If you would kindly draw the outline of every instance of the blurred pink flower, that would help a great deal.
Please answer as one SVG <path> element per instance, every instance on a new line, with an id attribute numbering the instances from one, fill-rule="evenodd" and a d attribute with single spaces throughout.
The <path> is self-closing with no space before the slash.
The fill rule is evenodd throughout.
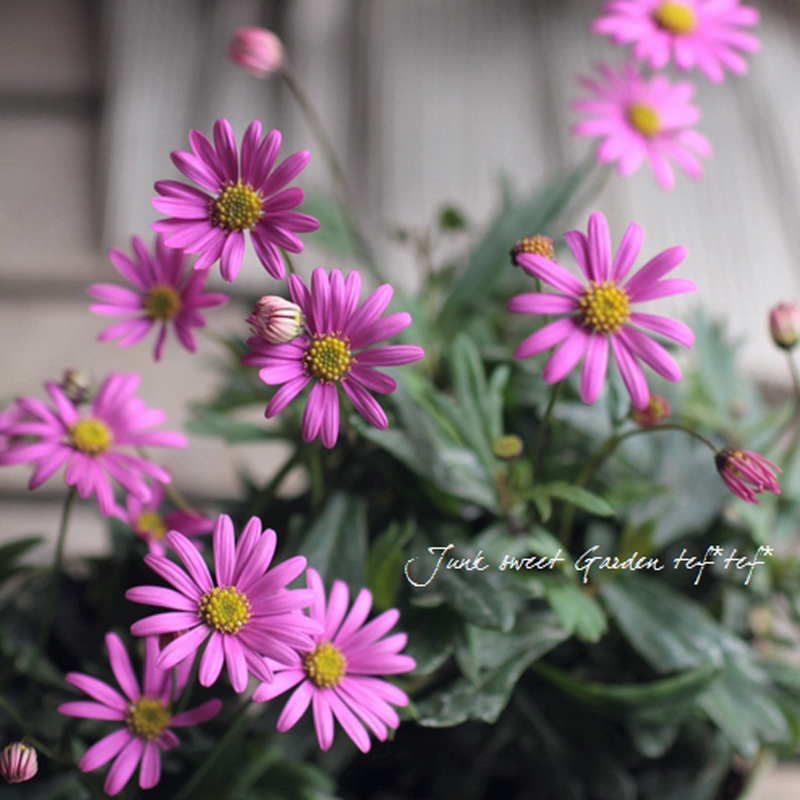
<path id="1" fill-rule="evenodd" d="M 307 584 L 316 596 L 309 615 L 324 628 L 315 638 L 313 649 L 297 657 L 291 666 L 276 666 L 274 682 L 258 686 L 253 696 L 255 702 L 270 700 L 295 687 L 278 720 L 277 729 L 282 732 L 292 728 L 311 704 L 320 749 L 328 750 L 334 740 L 334 716 L 361 752 L 368 752 L 371 744 L 365 725 L 381 742 L 387 738 L 388 730 L 397 728 L 400 721 L 392 706 L 406 707 L 409 699 L 404 692 L 379 677 L 408 672 L 417 666 L 411 657 L 400 653 L 407 641 L 406 635 L 400 632 L 384 638 L 399 619 L 399 612 L 392 608 L 366 623 L 373 602 L 369 590 L 361 589 L 348 614 L 348 589 L 344 582 L 335 580 L 327 603 L 321 577 L 310 567 L 307 571 Z"/>
<path id="2" fill-rule="evenodd" d="M 107 633 L 106 640 L 110 665 L 122 694 L 104 682 L 84 673 L 67 673 L 65 680 L 90 696 L 93 701 L 72 701 L 60 705 L 57 710 L 66 716 L 113 721 L 125 724 L 98 741 L 85 752 L 78 765 L 82 772 L 94 771 L 114 759 L 105 781 L 104 789 L 108 795 L 118 795 L 140 763 L 139 784 L 143 790 L 157 786 L 160 779 L 160 751 L 174 748 L 180 742 L 171 729 L 199 724 L 213 718 L 221 707 L 221 700 L 213 699 L 185 712 L 173 716 L 172 703 L 178 700 L 187 684 L 192 664 L 188 661 L 175 669 L 175 685 L 173 694 L 173 671 L 158 668 L 159 646 L 157 637 L 148 637 L 145 643 L 143 684 L 141 688 L 123 644 L 115 633 Z"/>
<path id="3" fill-rule="evenodd" d="M 90 311 L 99 315 L 129 317 L 100 332 L 98 339 L 102 341 L 121 337 L 119 347 L 128 347 L 140 341 L 156 325 L 160 326 L 154 349 L 154 357 L 156 361 L 161 359 L 168 328 L 172 327 L 177 338 L 188 351 L 196 352 L 196 341 L 191 329 L 205 326 L 206 320 L 200 311 L 225 304 L 228 298 L 222 293 L 202 293 L 208 270 L 188 270 L 183 250 L 165 247 L 162 234 L 157 234 L 154 252 L 149 252 L 141 238 L 132 237 L 133 260 L 117 249 L 110 250 L 109 256 L 115 268 L 132 285 L 132 289 L 109 284 L 92 284 L 88 290 L 90 296 L 101 302 L 89 305 Z"/>
<path id="4" fill-rule="evenodd" d="M 358 272 L 352 271 L 345 280 L 337 269 L 327 274 L 322 268 L 313 272 L 310 290 L 297 275 L 290 275 L 288 283 L 292 299 L 303 311 L 307 332 L 291 342 L 272 344 L 258 337 L 248 339 L 247 344 L 251 351 L 241 358 L 244 364 L 260 368 L 259 377 L 268 385 L 283 384 L 267 405 L 265 416 L 270 419 L 281 412 L 310 382 L 314 382 L 303 416 L 302 434 L 305 442 L 310 442 L 320 435 L 324 446 L 331 449 L 336 443 L 339 430 L 339 385 L 361 415 L 374 427 L 384 430 L 388 425 L 386 414 L 368 390 L 383 393 L 393 392 L 397 385 L 394 379 L 374 369 L 411 363 L 424 357 L 423 348 L 410 345 L 371 346 L 400 332 L 412 322 L 409 313 L 399 312 L 379 318 L 390 302 L 394 289 L 388 284 L 381 285 L 358 307 L 362 282 Z"/>
<path id="5" fill-rule="evenodd" d="M 641 328 L 671 339 L 686 347 L 692 347 L 694 335 L 685 324 L 661 316 L 631 311 L 630 304 L 697 290 L 695 284 L 686 279 L 659 280 L 684 260 L 687 251 L 682 247 L 673 247 L 655 256 L 623 284 L 641 248 L 644 231 L 634 223 L 630 224 L 613 259 L 608 225 L 603 215 L 596 212 L 589 217 L 588 235 L 573 230 L 564 237 L 588 284 L 584 286 L 559 264 L 536 254 L 522 253 L 517 257 L 520 265 L 528 274 L 557 288 L 560 293 L 524 293 L 511 298 L 508 308 L 511 312 L 537 315 L 564 314 L 561 318 L 544 326 L 522 341 L 515 351 L 516 358 L 526 358 L 559 345 L 545 366 L 542 376 L 545 383 L 558 383 L 583 359 L 580 396 L 589 405 L 596 401 L 606 376 L 610 347 L 635 409 L 647 409 L 650 394 L 639 359 L 668 381 L 680 381 L 681 372 L 673 357 L 659 344 L 643 332 Z"/>
<path id="6" fill-rule="evenodd" d="M 573 126 L 574 134 L 604 139 L 597 149 L 597 159 L 603 163 L 616 162 L 621 175 L 630 176 L 646 160 L 660 185 L 665 189 L 672 189 L 675 181 L 671 161 L 694 179 L 702 178 L 702 167 L 696 156 L 712 156 L 712 147 L 707 138 L 691 127 L 700 119 L 700 111 L 690 103 L 695 88 L 688 82 L 673 84 L 663 75 L 656 75 L 648 79 L 642 76 L 632 64 L 627 64 L 618 72 L 601 63 L 597 68 L 599 75 L 598 79 L 580 78 L 580 84 L 592 94 L 590 98 L 573 101 L 571 107 L 587 117 Z"/>
<path id="7" fill-rule="evenodd" d="M 145 502 L 133 494 L 128 495 L 126 506 L 126 523 L 131 527 L 135 534 L 146 542 L 151 554 L 162 556 L 166 553 L 165 540 L 168 531 L 175 530 L 190 538 L 210 532 L 214 526 L 213 520 L 198 513 L 191 513 L 178 510 L 162 513 L 160 509 L 165 495 L 164 488 L 160 483 L 154 482 L 151 487 L 152 492 L 150 500 Z"/>
<path id="8" fill-rule="evenodd" d="M 193 268 L 206 269 L 220 260 L 223 280 L 234 281 L 241 267 L 245 246 L 245 231 L 249 232 L 256 254 L 267 271 L 276 279 L 282 279 L 286 273 L 279 247 L 294 254 L 303 251 L 303 242 L 294 234 L 315 231 L 319 226 L 317 219 L 292 209 L 303 202 L 303 191 L 298 187 L 285 188 L 307 165 L 310 155 L 307 151 L 295 153 L 273 169 L 281 142 L 281 133 L 274 129 L 261 140 L 261 122 L 253 121 L 245 132 L 239 153 L 231 126 L 226 119 L 218 119 L 214 126 L 214 145 L 199 131 L 192 131 L 189 136 L 193 152 L 173 151 L 171 157 L 176 167 L 202 189 L 171 180 L 158 181 L 154 186 L 159 195 L 152 200 L 153 208 L 169 216 L 152 224 L 154 229 L 167 235 L 165 241 L 168 247 L 183 248 L 187 253 L 200 254 Z"/>
<path id="9" fill-rule="evenodd" d="M 777 496 L 781 493 L 780 486 L 774 473 L 782 473 L 781 469 L 771 461 L 756 453 L 729 448 L 721 449 L 716 455 L 715 462 L 718 471 L 724 483 L 731 492 L 749 504 L 760 505 L 756 495 L 768 490 Z"/>
<path id="10" fill-rule="evenodd" d="M 253 516 L 236 542 L 231 518 L 221 514 L 214 527 L 213 548 L 216 584 L 203 559 L 190 540 L 176 531 L 167 532 L 166 540 L 185 566 L 185 571 L 164 556 L 148 555 L 144 558 L 146 564 L 174 587 L 140 586 L 127 590 L 126 597 L 133 602 L 164 607 L 171 611 L 147 617 L 133 624 L 131 634 L 141 636 L 181 633 L 165 647 L 158 660 L 159 668 L 168 669 L 193 655 L 208 640 L 199 666 L 198 681 L 206 687 L 216 683 L 225 662 L 234 691 L 241 694 L 246 689 L 248 672 L 262 681 L 271 681 L 273 676 L 266 657 L 281 663 L 292 663 L 298 649 L 308 649 L 318 626 L 302 615 L 293 613 L 313 602 L 313 593 L 303 589 L 290 590 L 285 587 L 305 570 L 306 558 L 297 555 L 269 570 L 278 539 L 272 529 L 262 530 L 261 521 Z"/>
<path id="11" fill-rule="evenodd" d="M 652 69 L 661 70 L 671 61 L 682 71 L 697 69 L 713 82 L 722 82 L 726 69 L 738 75 L 747 72 L 747 64 L 739 52 L 752 53 L 760 49 L 759 40 L 744 29 L 754 26 L 759 22 L 759 12 L 754 8 L 740 4 L 739 0 L 610 0 L 605 6 L 603 15 L 593 23 L 592 30 L 597 33 L 610 35 L 616 44 L 633 44 L 635 58 L 648 61 Z"/>
<path id="12" fill-rule="evenodd" d="M 279 70 L 284 62 L 284 47 L 278 36 L 271 31 L 260 27 L 241 27 L 236 30 L 230 41 L 228 52 L 230 59 L 247 72 L 259 78 L 265 78 Z"/>
<path id="13" fill-rule="evenodd" d="M 786 302 L 779 304 L 771 309 L 769 316 L 769 325 L 771 335 L 775 344 L 782 349 L 791 350 L 800 342 L 800 307 L 795 303 Z"/>
<path id="14" fill-rule="evenodd" d="M 53 404 L 52 409 L 35 397 L 23 396 L 15 404 L 22 418 L 4 426 L 4 436 L 13 438 L 11 445 L 0 453 L 0 466 L 31 462 L 36 466 L 29 482 L 29 489 L 35 489 L 53 475 L 62 465 L 66 465 L 65 481 L 68 486 L 75 486 L 80 497 L 85 498 L 94 493 L 102 515 L 124 517 L 124 512 L 114 501 L 111 479 L 146 502 L 151 498 L 151 491 L 144 480 L 145 476 L 167 484 L 172 479 L 166 470 L 136 454 L 126 452 L 124 448 L 155 447 L 186 447 L 187 441 L 183 435 L 175 432 L 146 430 L 166 420 L 165 412 L 149 408 L 134 394 L 140 381 L 139 374 L 112 373 L 102 383 L 85 414 L 68 398 L 61 386 L 48 382 L 45 387 Z"/>
<path id="15" fill-rule="evenodd" d="M 0 775 L 10 784 L 22 783 L 32 779 L 38 772 L 38 760 L 37 751 L 32 747 L 21 742 L 16 742 L 6 746 L 0 754 Z"/>

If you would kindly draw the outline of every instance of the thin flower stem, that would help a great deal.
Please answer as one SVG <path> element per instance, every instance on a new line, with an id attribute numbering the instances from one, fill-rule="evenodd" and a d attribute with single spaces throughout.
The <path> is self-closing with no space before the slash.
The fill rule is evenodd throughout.
<path id="1" fill-rule="evenodd" d="M 345 221 L 354 236 L 359 249 L 376 280 L 386 282 L 361 231 L 354 205 L 343 169 L 323 125 L 310 100 L 293 74 L 284 66 L 280 69 L 280 74 L 296 101 L 305 118 L 310 130 L 321 150 L 338 190 L 342 202 L 346 210 Z"/>
<path id="2" fill-rule="evenodd" d="M 795 414 L 800 416 L 800 373 L 791 352 L 787 351 L 787 359 L 793 387 L 795 404 Z"/>
<path id="3" fill-rule="evenodd" d="M 249 700 L 242 703 L 222 736 L 208 755 L 202 762 L 193 776 L 178 794 L 174 796 L 173 800 L 188 800 L 209 773 L 230 743 L 239 736 L 244 725 L 247 720 L 246 713 L 251 704 Z"/>
<path id="4" fill-rule="evenodd" d="M 550 398 L 538 429 L 531 457 L 531 462 L 534 472 L 538 480 L 539 472 L 539 461 L 552 414 L 553 409 L 557 400 L 563 381 L 563 380 L 555 384 L 552 388 Z"/>
<path id="5" fill-rule="evenodd" d="M 200 333 L 221 346 L 231 354 L 236 364 L 241 367 L 241 355 L 235 344 L 224 336 L 208 328 L 201 328 Z"/>
<path id="6" fill-rule="evenodd" d="M 296 274 L 296 270 L 294 266 L 293 262 L 289 254 L 285 250 L 281 250 L 282 256 L 287 268 L 287 273 L 290 275 Z"/>
<path id="7" fill-rule="evenodd" d="M 195 508 L 191 504 L 181 493 L 170 484 L 162 484 L 163 488 L 165 494 L 175 507 L 186 513 L 201 516 L 200 512 Z M 150 460 L 146 450 L 142 447 L 136 447 L 137 453 L 146 460 Z"/>
<path id="8" fill-rule="evenodd" d="M 655 426 L 635 428 L 624 433 L 611 435 L 585 465 L 575 482 L 577 487 L 584 487 L 596 471 L 614 452 L 621 442 L 634 436 L 668 430 L 680 431 L 697 439 L 708 447 L 716 454 L 720 450 L 711 441 L 693 429 L 678 423 L 667 423 Z M 563 544 L 568 547 L 571 536 L 571 531 L 575 508 L 571 503 L 566 502 L 562 512 L 559 529 L 559 537 Z"/>
<path id="9" fill-rule="evenodd" d="M 37 750 L 44 754 L 47 758 L 55 760 L 60 760 L 53 752 L 34 737 L 30 735 L 28 725 L 23 717 L 11 703 L 9 703 L 0 693 L 0 705 L 8 714 L 19 728 L 22 734 L 23 739 Z"/>

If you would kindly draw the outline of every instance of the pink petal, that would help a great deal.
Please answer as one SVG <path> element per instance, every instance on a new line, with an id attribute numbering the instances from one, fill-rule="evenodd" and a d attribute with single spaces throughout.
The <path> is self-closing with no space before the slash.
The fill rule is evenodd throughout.
<path id="1" fill-rule="evenodd" d="M 380 405 L 361 384 L 355 381 L 350 381 L 346 380 L 342 382 L 342 387 L 345 393 L 350 399 L 357 410 L 372 426 L 380 430 L 385 430 L 388 426 L 388 419 L 384 411 Z"/>
<path id="2" fill-rule="evenodd" d="M 140 737 L 133 737 L 121 751 L 112 765 L 106 778 L 104 788 L 107 794 L 113 796 L 119 793 L 124 787 L 132 776 L 141 757 L 145 742 Z"/>
<path id="3" fill-rule="evenodd" d="M 120 687 L 127 696 L 129 700 L 134 701 L 139 699 L 141 692 L 138 680 L 133 670 L 127 651 L 118 636 L 112 633 L 107 633 L 105 640 L 110 664 L 115 677 Z"/>
<path id="4" fill-rule="evenodd" d="M 228 586 L 232 583 L 235 564 L 235 538 L 233 524 L 229 516 L 221 513 L 215 525 L 213 533 L 213 549 L 215 570 L 219 586 Z"/>
<path id="5" fill-rule="evenodd" d="M 276 725 L 278 732 L 284 732 L 293 727 L 306 711 L 314 696 L 314 688 L 310 681 L 304 680 L 293 693 L 285 705 Z"/>
<path id="6" fill-rule="evenodd" d="M 213 585 L 208 568 L 194 545 L 184 536 L 176 531 L 169 531 L 166 538 L 168 543 L 176 552 L 186 567 L 189 573 L 202 592 L 209 592 Z"/>
<path id="7" fill-rule="evenodd" d="M 248 670 L 241 644 L 236 636 L 230 635 L 222 637 L 222 642 L 229 678 L 232 686 L 235 692 L 241 694 L 247 687 Z"/>
<path id="8" fill-rule="evenodd" d="M 224 661 L 223 643 L 224 635 L 217 631 L 213 631 L 209 639 L 202 657 L 200 663 L 198 675 L 198 680 L 202 686 L 208 687 L 214 684 L 219 677 Z"/>
<path id="9" fill-rule="evenodd" d="M 85 752 L 78 765 L 80 770 L 84 772 L 91 772 L 103 766 L 120 752 L 134 736 L 126 726 L 117 730 L 95 743 Z"/>
<path id="10" fill-rule="evenodd" d="M 528 253 L 522 253 L 517 256 L 517 261 L 522 268 L 533 277 L 538 278 L 567 294 L 578 297 L 582 294 L 584 288 L 576 278 L 559 264 L 539 255 Z"/>
<path id="11" fill-rule="evenodd" d="M 58 712 L 66 716 L 113 721 L 125 721 L 128 712 L 99 703 L 88 701 L 71 701 L 58 706 Z"/>
<path id="12" fill-rule="evenodd" d="M 328 701 L 328 696 L 334 694 L 329 690 L 323 690 L 314 693 L 312 700 L 312 708 L 314 721 L 319 745 L 321 750 L 327 751 L 333 743 L 334 727 L 332 711 Z"/>
<path id="13" fill-rule="evenodd" d="M 578 328 L 578 319 L 571 317 L 567 317 L 555 321 L 546 325 L 522 341 L 514 351 L 514 356 L 519 359 L 530 357 L 550 348 L 572 335 Z"/>
<path id="14" fill-rule="evenodd" d="M 524 293 L 511 298 L 508 304 L 508 311 L 514 313 L 537 314 L 552 314 L 569 313 L 575 311 L 578 305 L 574 297 L 556 294 L 540 293 Z"/>
<path id="15" fill-rule="evenodd" d="M 147 741 L 144 747 L 141 763 L 139 781 L 140 788 L 144 790 L 152 788 L 159 783 L 161 771 L 160 752 L 158 744 L 154 741 Z"/>
<path id="16" fill-rule="evenodd" d="M 681 378 L 681 370 L 671 355 L 658 343 L 636 329 L 627 327 L 620 330 L 618 334 L 633 355 L 635 355 L 662 377 L 671 382 L 678 382 Z"/>
<path id="17" fill-rule="evenodd" d="M 612 350 L 620 373 L 631 398 L 633 406 L 638 409 L 644 409 L 648 405 L 650 393 L 643 373 L 625 344 L 616 336 L 611 336 Z"/>
<path id="18" fill-rule="evenodd" d="M 638 255 L 642 246 L 644 235 L 643 229 L 637 224 L 632 222 L 628 227 L 619 246 L 613 263 L 611 279 L 614 283 L 618 284 L 624 280 Z"/>
<path id="19" fill-rule="evenodd" d="M 218 699 L 212 699 L 194 708 L 180 714 L 175 715 L 170 722 L 171 727 L 181 727 L 197 725 L 207 721 L 216 716 L 222 707 L 222 702 Z"/>
<path id="20" fill-rule="evenodd" d="M 657 315 L 636 312 L 630 315 L 630 322 L 673 340 L 686 347 L 692 347 L 694 342 L 694 334 L 688 326 L 681 322 Z"/>
<path id="21" fill-rule="evenodd" d="M 135 636 L 150 636 L 183 631 L 198 625 L 199 619 L 196 609 L 194 612 L 175 611 L 152 615 L 144 618 L 132 624 L 130 633 Z"/>
<path id="22" fill-rule="evenodd" d="M 582 370 L 581 381 L 581 397 L 584 403 L 591 405 L 597 400 L 607 372 L 608 356 L 608 341 L 606 336 L 595 332 L 590 338 Z"/>
<path id="23" fill-rule="evenodd" d="M 586 351 L 590 337 L 589 332 L 582 328 L 576 328 L 573 332 L 558 348 L 549 359 L 542 373 L 542 379 L 547 383 L 555 383 L 563 379 L 574 367 L 580 360 Z"/>
<path id="24" fill-rule="evenodd" d="M 128 707 L 128 702 L 114 689 L 98 679 L 82 673 L 68 673 L 65 677 L 66 681 L 101 703 L 116 710 L 125 712 Z"/>

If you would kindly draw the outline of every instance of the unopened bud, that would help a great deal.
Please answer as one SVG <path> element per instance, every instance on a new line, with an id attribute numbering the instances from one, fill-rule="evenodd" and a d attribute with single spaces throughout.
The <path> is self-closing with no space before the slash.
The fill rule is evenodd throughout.
<path id="1" fill-rule="evenodd" d="M 770 311 L 769 320 L 770 332 L 776 345 L 787 350 L 794 348 L 800 340 L 800 307 L 794 303 L 781 303 Z"/>
<path id="2" fill-rule="evenodd" d="M 518 267 L 517 256 L 523 253 L 527 253 L 539 255 L 553 261 L 555 260 L 555 252 L 552 238 L 542 235 L 531 236 L 525 237 L 516 243 L 510 253 L 512 264 Z"/>
<path id="3" fill-rule="evenodd" d="M 246 320 L 250 326 L 253 335 L 273 344 L 288 342 L 296 338 L 304 330 L 305 322 L 301 308 L 295 304 L 283 298 L 276 296 L 264 296 L 258 300 L 251 315 Z"/>
<path id="4" fill-rule="evenodd" d="M 24 782 L 29 780 L 35 776 L 38 770 L 37 751 L 32 747 L 18 742 L 8 745 L 0 754 L 0 773 L 7 782 L 11 784 Z"/>
<path id="5" fill-rule="evenodd" d="M 501 437 L 494 442 L 493 447 L 493 452 L 496 457 L 503 460 L 512 460 L 517 458 L 523 453 L 523 443 L 520 437 L 513 434 L 509 434 Z"/>
<path id="6" fill-rule="evenodd" d="M 642 409 L 633 408 L 631 411 L 631 418 L 639 425 L 646 428 L 658 425 L 666 421 L 671 416 L 671 408 L 665 399 L 656 395 L 651 394 L 649 400 L 648 405 Z"/>
<path id="7" fill-rule="evenodd" d="M 60 386 L 64 391 L 66 395 L 75 405 L 80 405 L 89 401 L 91 390 L 91 380 L 87 374 L 82 371 L 75 369 L 68 369 L 64 371 Z"/>
<path id="8" fill-rule="evenodd" d="M 229 44 L 228 54 L 231 60 L 247 72 L 259 78 L 265 78 L 279 70 L 282 66 L 284 61 L 284 51 L 282 43 L 278 36 L 271 31 L 258 27 L 243 27 L 236 30 Z"/>

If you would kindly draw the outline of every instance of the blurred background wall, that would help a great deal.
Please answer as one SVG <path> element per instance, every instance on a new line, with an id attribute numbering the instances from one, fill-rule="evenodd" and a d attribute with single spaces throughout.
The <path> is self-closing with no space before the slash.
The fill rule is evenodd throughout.
<path id="1" fill-rule="evenodd" d="M 284 133 L 281 157 L 302 148 L 315 152 L 299 183 L 309 192 L 329 191 L 328 171 L 290 95 L 278 80 L 259 81 L 228 62 L 225 49 L 233 29 L 248 23 L 271 27 L 284 39 L 290 64 L 309 92 L 341 157 L 363 222 L 397 281 L 411 286 L 414 272 L 408 250 L 382 237 L 397 226 L 424 229 L 442 205 L 455 201 L 477 231 L 499 205 L 501 177 L 525 194 L 560 169 L 589 156 L 594 143 L 571 136 L 568 102 L 580 94 L 575 79 L 599 59 L 619 64 L 623 54 L 587 30 L 601 0 L 0 0 L 0 403 L 22 393 L 40 393 L 44 379 L 58 379 L 66 367 L 84 368 L 100 379 L 111 370 L 142 372 L 141 397 L 168 411 L 172 428 L 183 425 L 187 399 L 207 397 L 215 380 L 208 364 L 220 354 L 208 340 L 194 358 L 170 346 L 162 363 L 154 365 L 147 342 L 127 350 L 94 341 L 105 321 L 87 312 L 87 284 L 118 279 L 105 256 L 109 246 L 126 249 L 132 233 L 150 237 L 152 182 L 179 176 L 169 160 L 170 150 L 187 148 L 190 128 L 210 133 L 215 117 L 227 116 L 239 136 L 254 117 Z M 796 86 L 800 70 L 800 5 L 794 0 L 761 2 L 763 52 L 751 58 L 750 74 L 716 87 L 696 77 L 703 130 L 717 149 L 701 183 L 680 175 L 674 192 L 663 192 L 645 168 L 627 181 L 613 174 L 593 206 L 607 214 L 617 241 L 631 219 L 646 228 L 645 257 L 680 242 L 690 251 L 680 273 L 698 281 L 698 297 L 712 315 L 726 319 L 733 336 L 743 338 L 743 365 L 762 381 L 784 382 L 784 362 L 767 337 L 766 313 L 778 300 L 798 298 L 800 235 L 800 108 Z M 219 443 L 195 439 L 187 452 L 165 454 L 179 487 L 193 498 L 235 493 L 238 470 L 267 473 L 279 455 L 265 448 L 227 450 Z M 62 487 L 55 479 L 30 496 L 26 491 L 28 467 L 0 469 L 0 536 L 19 533 L 20 526 L 51 528 Z M 234 286 L 239 296 L 272 292 L 276 285 L 251 258 Z M 244 303 L 209 314 L 211 328 L 243 331 Z M 310 248 L 295 261 L 302 274 L 333 263 L 329 255 Z M 100 525 L 85 508 L 86 542 Z M 586 227 L 584 213 L 567 225 Z"/>

